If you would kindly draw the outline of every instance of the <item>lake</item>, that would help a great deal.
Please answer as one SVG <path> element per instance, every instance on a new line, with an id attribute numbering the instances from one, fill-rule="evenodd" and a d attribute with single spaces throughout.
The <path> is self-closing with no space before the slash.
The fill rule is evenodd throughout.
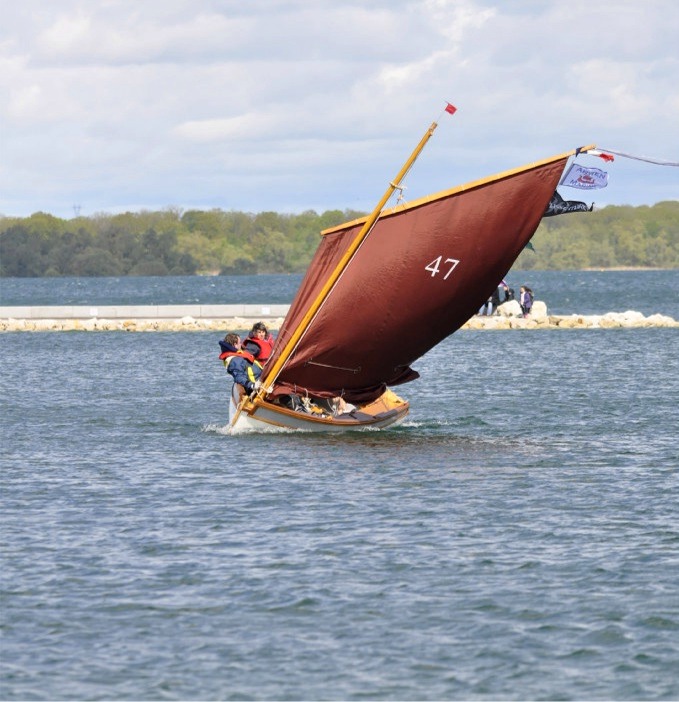
<path id="1" fill-rule="evenodd" d="M 411 403 L 411 416 L 395 430 L 328 436 L 304 434 L 227 434 L 229 379 L 217 359 L 219 335 L 212 333 L 1 333 L 2 622 L 0 696 L 7 700 L 103 699 L 368 700 L 678 699 L 679 691 L 679 329 L 650 329 L 459 331 L 414 364 L 422 378 L 398 389 Z M 1 280 L 2 304 L 161 304 L 290 302 L 299 276 L 237 278 Z M 631 309 L 677 317 L 678 271 L 511 273 L 512 288 L 527 282 L 554 314 L 594 314 Z"/>

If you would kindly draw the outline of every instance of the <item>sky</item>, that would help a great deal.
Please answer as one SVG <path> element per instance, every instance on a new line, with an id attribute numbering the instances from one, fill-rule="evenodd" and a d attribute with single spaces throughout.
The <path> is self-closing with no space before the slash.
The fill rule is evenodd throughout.
<path id="1" fill-rule="evenodd" d="M 62 218 L 162 209 L 299 213 L 309 210 L 372 210 L 432 121 L 439 125 L 405 182 L 404 199 L 412 199 L 589 144 L 639 156 L 679 162 L 679 2 L 669 0 L 140 0 L 0 0 L 0 215 L 24 217 L 40 210 Z M 605 205 L 648 205 L 679 197 L 679 169 L 618 157 L 610 165 L 591 155 L 577 161 L 609 171 L 609 187 L 591 193 L 563 187 L 563 197 Z M 442 111 L 448 101 L 458 108 L 453 116 Z"/>

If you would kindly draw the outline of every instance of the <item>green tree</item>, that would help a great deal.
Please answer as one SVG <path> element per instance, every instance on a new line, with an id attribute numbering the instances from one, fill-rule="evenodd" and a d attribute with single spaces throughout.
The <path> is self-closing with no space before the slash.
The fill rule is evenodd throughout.
<path id="1" fill-rule="evenodd" d="M 109 251 L 101 248 L 90 247 L 85 251 L 79 254 L 74 258 L 72 266 L 72 274 L 76 276 L 84 276 L 88 277 L 103 276 L 116 276 L 121 275 L 121 268 L 119 263 Z"/>
<path id="2" fill-rule="evenodd" d="M 197 272 L 248 273 L 303 272 L 317 248 L 321 231 L 361 217 L 362 213 L 349 210 L 329 210 L 319 214 L 311 210 L 296 214 L 283 214 L 267 211 L 256 214 L 215 209 L 204 211 L 167 208 L 159 212 L 147 211 L 109 215 L 101 213 L 68 221 L 40 212 L 25 218 L 0 218 L 0 276 L 83 275 L 190 275 Z M 541 269 L 631 266 L 679 267 L 679 201 L 663 201 L 651 207 L 610 206 L 591 213 L 578 213 L 543 219 L 532 241 L 535 251 L 523 251 L 515 265 L 518 269 Z"/>

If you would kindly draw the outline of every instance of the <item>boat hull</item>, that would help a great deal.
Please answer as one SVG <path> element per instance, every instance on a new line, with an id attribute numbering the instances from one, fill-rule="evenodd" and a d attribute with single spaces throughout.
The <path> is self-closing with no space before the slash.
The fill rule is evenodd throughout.
<path id="1" fill-rule="evenodd" d="M 369 429 L 376 430 L 394 426 L 403 421 L 409 412 L 409 403 L 388 390 L 383 396 L 371 404 L 345 414 L 335 415 L 309 413 L 291 409 L 265 401 L 254 403 L 243 397 L 242 387 L 234 384 L 230 404 L 230 429 L 231 433 L 258 432 L 294 431 L 336 433 Z"/>

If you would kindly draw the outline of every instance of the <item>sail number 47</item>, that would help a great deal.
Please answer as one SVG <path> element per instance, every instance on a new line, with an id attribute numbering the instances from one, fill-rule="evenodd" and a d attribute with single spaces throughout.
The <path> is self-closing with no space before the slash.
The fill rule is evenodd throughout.
<path id="1" fill-rule="evenodd" d="M 443 271 L 441 271 L 443 255 L 439 256 L 426 266 L 425 265 L 425 270 L 430 271 L 432 277 Z M 456 267 L 461 262 L 457 259 L 447 258 L 443 261 L 443 270 L 447 270 L 444 276 L 444 280 L 448 279 L 448 278 Z"/>

